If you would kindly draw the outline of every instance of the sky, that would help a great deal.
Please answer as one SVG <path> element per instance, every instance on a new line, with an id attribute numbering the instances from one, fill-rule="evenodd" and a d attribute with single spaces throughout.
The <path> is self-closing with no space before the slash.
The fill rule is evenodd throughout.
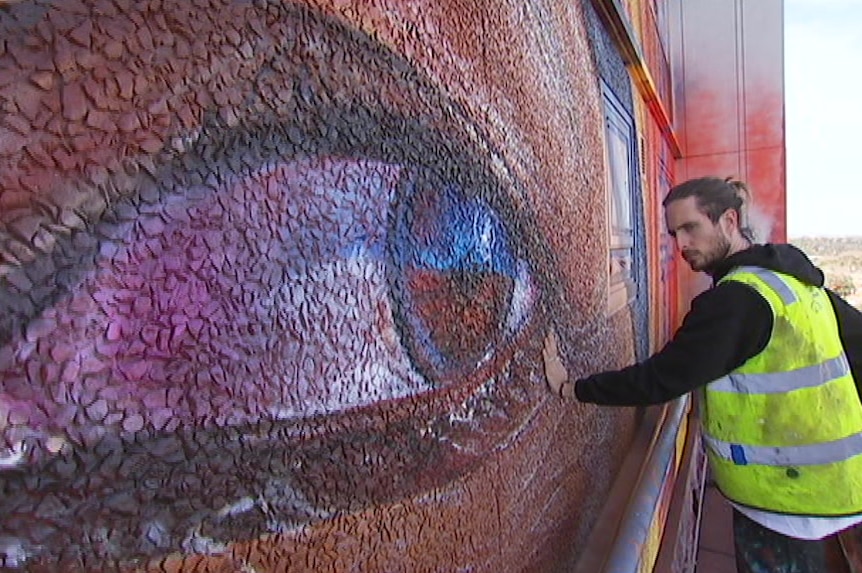
<path id="1" fill-rule="evenodd" d="M 787 224 L 789 237 L 862 235 L 862 74 L 859 70 L 862 59 L 862 0 L 785 0 L 785 117 L 787 161 Z"/>

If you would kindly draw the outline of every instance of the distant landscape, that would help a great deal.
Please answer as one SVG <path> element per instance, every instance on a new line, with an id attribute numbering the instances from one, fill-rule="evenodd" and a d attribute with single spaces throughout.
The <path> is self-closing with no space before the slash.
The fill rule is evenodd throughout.
<path id="1" fill-rule="evenodd" d="M 856 237 L 801 237 L 788 239 L 790 243 L 795 245 L 807 253 L 814 263 L 824 271 L 826 278 L 826 286 L 837 292 L 857 308 L 862 309 L 862 236 Z"/>

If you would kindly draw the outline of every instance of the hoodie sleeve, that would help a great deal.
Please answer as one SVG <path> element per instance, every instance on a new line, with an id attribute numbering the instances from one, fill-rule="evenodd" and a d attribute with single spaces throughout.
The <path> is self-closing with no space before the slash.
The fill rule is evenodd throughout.
<path id="1" fill-rule="evenodd" d="M 835 312 L 838 325 L 839 334 L 861 399 L 862 399 L 862 312 L 853 307 L 838 295 L 830 290 L 826 289 Z"/>
<path id="2" fill-rule="evenodd" d="M 769 305 L 753 288 L 739 282 L 729 281 L 718 285 L 696 297 L 680 328 L 663 349 L 643 362 L 618 370 L 599 373 L 577 381 L 575 385 L 575 395 L 581 401 L 607 405 L 630 406 L 657 404 L 671 400 L 700 387 L 730 372 L 764 349 L 771 335 L 773 319 Z"/>

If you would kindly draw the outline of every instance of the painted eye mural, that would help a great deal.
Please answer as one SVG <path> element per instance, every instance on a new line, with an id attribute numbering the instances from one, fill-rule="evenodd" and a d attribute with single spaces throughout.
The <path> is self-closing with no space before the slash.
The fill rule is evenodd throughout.
<path id="1" fill-rule="evenodd" d="M 625 448 L 624 438 L 604 452 L 583 451 L 579 441 L 617 414 L 564 415 L 543 384 L 540 349 L 550 314 L 576 316 L 574 276 L 552 228 L 560 209 L 539 196 L 563 196 L 506 151 L 507 128 L 493 132 L 450 84 L 405 43 L 380 37 L 387 30 L 411 31 L 411 16 L 380 26 L 334 7 L 274 2 L 21 1 L 0 3 L 0 428 L 0 554 L 4 568 L 23 571 L 194 570 L 391 570 L 452 568 L 467 571 L 541 568 L 570 558 L 572 534 L 582 541 L 596 503 L 588 500 L 595 475 L 609 476 Z M 631 426 L 624 420 L 604 437 L 626 436 Z M 579 161 L 600 171 L 599 150 Z M 593 477 L 572 475 L 573 467 L 594 467 Z"/>
<path id="2" fill-rule="evenodd" d="M 391 247 L 393 254 L 393 288 L 404 339 L 414 363 L 427 379 L 442 384 L 470 375 L 475 369 L 493 358 L 496 352 L 523 327 L 534 311 L 537 290 L 528 261 L 518 257 L 517 246 L 499 215 L 491 205 L 480 197 L 470 197 L 454 183 L 415 176 L 408 181 L 406 196 L 395 214 L 395 231 Z"/>

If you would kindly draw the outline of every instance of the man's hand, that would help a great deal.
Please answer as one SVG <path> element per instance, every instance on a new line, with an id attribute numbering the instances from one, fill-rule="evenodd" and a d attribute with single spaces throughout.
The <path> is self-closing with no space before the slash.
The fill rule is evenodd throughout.
<path id="1" fill-rule="evenodd" d="M 569 382 L 568 373 L 559 356 L 556 335 L 554 330 L 550 329 L 544 343 L 543 351 L 544 367 L 546 378 L 551 391 L 556 395 L 566 398 L 574 398 L 574 385 Z"/>

